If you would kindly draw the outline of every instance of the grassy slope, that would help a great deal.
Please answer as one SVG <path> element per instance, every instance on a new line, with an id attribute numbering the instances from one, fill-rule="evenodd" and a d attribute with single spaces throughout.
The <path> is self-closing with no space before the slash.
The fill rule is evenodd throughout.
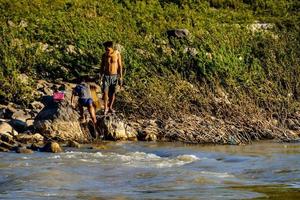
<path id="1" fill-rule="evenodd" d="M 40 0 L 0 0 L 0 85 L 0 95 L 7 100 L 25 104 L 32 100 L 31 89 L 34 85 L 34 80 L 24 87 L 19 77 L 19 73 L 25 73 L 33 80 L 39 78 L 54 80 L 59 77 L 68 80 L 83 73 L 96 74 L 103 48 L 100 44 L 108 40 L 118 41 L 124 48 L 123 55 L 126 68 L 126 90 L 119 95 L 118 107 L 128 115 L 150 116 L 162 118 L 177 117 L 183 113 L 191 113 L 198 114 L 209 113 L 221 118 L 234 117 L 236 112 L 241 113 L 245 116 L 257 113 L 268 118 L 276 118 L 283 124 L 288 115 L 293 115 L 299 108 L 300 79 L 299 52 L 299 4 L 297 0 L 270 0 L 266 1 L 258 0 L 206 0 L 201 1 L 181 0 L 149 0 L 145 1 L 123 0 L 56 0 L 52 1 Z M 174 28 L 187 28 L 191 33 L 190 40 L 168 40 L 165 31 Z M 257 21 L 275 24 L 269 31 L 252 32 L 249 27 Z M 194 56 L 184 52 L 185 47 L 195 48 L 199 54 Z M 231 102 L 230 106 L 216 103 L 218 98 L 227 99 Z"/>

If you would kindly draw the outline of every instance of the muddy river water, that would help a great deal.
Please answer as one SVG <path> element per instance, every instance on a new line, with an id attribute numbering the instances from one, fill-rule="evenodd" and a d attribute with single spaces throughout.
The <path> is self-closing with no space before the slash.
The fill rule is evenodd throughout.
<path id="1" fill-rule="evenodd" d="M 189 145 L 178 143 L 115 142 L 93 146 L 87 145 L 79 149 L 66 148 L 64 153 L 55 154 L 36 152 L 32 154 L 0 153 L 0 199 L 56 199 L 89 199 L 93 200 L 106 199 L 228 199 L 300 199 L 300 143 L 288 143 L 260 142 L 249 145 L 234 146 L 206 145 Z"/>

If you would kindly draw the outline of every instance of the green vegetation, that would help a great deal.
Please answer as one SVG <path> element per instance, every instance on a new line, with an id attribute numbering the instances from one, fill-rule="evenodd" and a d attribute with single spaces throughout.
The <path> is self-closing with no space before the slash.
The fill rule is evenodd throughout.
<path id="1" fill-rule="evenodd" d="M 25 105 L 33 99 L 31 88 L 34 88 L 34 80 L 41 78 L 54 81 L 59 78 L 70 80 L 83 73 L 96 76 L 100 58 L 104 50 L 100 43 L 109 40 L 115 40 L 123 46 L 123 55 L 126 71 L 126 90 L 119 95 L 118 108 L 128 115 L 134 114 L 144 117 L 176 117 L 184 113 L 211 113 L 217 116 L 225 117 L 232 114 L 220 110 L 220 104 L 216 104 L 214 98 L 227 97 L 231 103 L 230 108 L 246 114 L 262 112 L 283 122 L 288 115 L 295 113 L 299 109 L 300 89 L 299 9 L 300 5 L 298 0 L 147 0 L 143 1 L 133 0 L 55 0 L 51 1 L 41 0 L 0 0 L 0 95 L 9 101 L 14 101 Z M 189 29 L 190 35 L 188 39 L 167 38 L 166 31 L 175 28 Z M 31 78 L 25 88 L 18 74 L 26 74 Z"/>

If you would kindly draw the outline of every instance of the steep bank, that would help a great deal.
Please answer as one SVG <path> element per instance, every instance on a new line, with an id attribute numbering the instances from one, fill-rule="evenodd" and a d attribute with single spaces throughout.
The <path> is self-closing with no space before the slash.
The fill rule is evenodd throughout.
<path id="1" fill-rule="evenodd" d="M 103 101 L 100 108 L 97 112 L 97 121 L 96 129 L 93 128 L 90 117 L 87 111 L 84 114 L 85 121 L 79 119 L 78 111 L 72 107 L 70 102 L 72 89 L 75 85 L 71 83 L 62 82 L 54 84 L 40 80 L 38 85 L 40 89 L 36 89 L 42 96 L 39 100 L 30 104 L 30 108 L 23 109 L 12 103 L 6 105 L 1 105 L 0 111 L 0 151 L 6 151 L 10 150 L 22 153 L 33 150 L 56 152 L 62 152 L 58 144 L 50 141 L 56 141 L 68 146 L 80 146 L 75 142 L 84 143 L 98 142 L 104 140 L 110 140 L 119 141 L 128 140 L 135 141 L 139 140 L 144 141 L 179 141 L 187 143 L 216 144 L 227 144 L 236 145 L 250 143 L 255 140 L 274 139 L 277 141 L 294 142 L 299 140 L 299 115 L 289 121 L 293 126 L 289 128 L 282 128 L 278 127 L 278 122 L 274 121 L 268 121 L 257 114 L 257 118 L 252 118 L 254 114 L 248 116 L 242 115 L 237 106 L 231 104 L 227 98 L 220 98 L 215 100 L 220 113 L 226 114 L 226 118 L 217 117 L 208 113 L 196 115 L 188 114 L 177 115 L 175 119 L 170 117 L 165 119 L 155 118 L 152 116 L 147 119 L 142 118 L 138 115 L 129 117 L 124 116 L 124 113 L 118 110 L 116 114 L 103 115 Z M 51 88 L 56 88 L 64 84 L 65 92 L 65 100 L 58 102 L 53 101 L 51 94 L 53 93 Z M 100 87 L 98 88 L 98 98 L 101 99 Z"/>
<path id="2" fill-rule="evenodd" d="M 102 1 L 73 1 L 57 0 L 50 3 L 37 1 L 14 1 L 0 0 L 1 19 L 0 74 L 0 89 L 1 103 L 14 102 L 24 107 L 40 95 L 35 91 L 37 79 L 46 79 L 50 82 L 54 82 L 61 78 L 65 81 L 69 81 L 83 73 L 96 77 L 100 58 L 103 51 L 101 43 L 108 40 L 114 40 L 120 43 L 126 70 L 125 81 L 125 90 L 120 93 L 117 100 L 117 108 L 130 120 L 140 121 L 147 126 L 152 124 L 162 137 L 191 142 L 233 143 L 246 142 L 253 139 L 270 138 L 270 133 L 279 133 L 279 138 L 287 134 L 299 135 L 299 96 L 300 92 L 299 41 L 299 1 L 218 1 L 210 0 L 194 3 L 183 1 L 160 1 L 156 0 L 144 1 L 116 0 Z M 178 36 L 170 33 L 177 28 L 186 29 L 185 33 Z M 182 125 L 185 131 L 178 131 Z"/>

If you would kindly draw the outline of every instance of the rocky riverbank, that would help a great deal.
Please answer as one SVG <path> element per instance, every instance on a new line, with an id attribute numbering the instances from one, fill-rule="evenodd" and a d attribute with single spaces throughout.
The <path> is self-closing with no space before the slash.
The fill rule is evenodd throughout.
<path id="1" fill-rule="evenodd" d="M 49 83 L 42 80 L 38 82 L 36 92 L 40 97 L 37 101 L 32 102 L 28 108 L 23 108 L 18 105 L 12 103 L 8 103 L 0 105 L 0 151 L 6 152 L 10 151 L 14 151 L 18 153 L 32 153 L 33 151 L 58 152 L 63 151 L 60 144 L 64 144 L 64 146 L 79 147 L 81 143 L 90 143 L 102 140 L 110 140 L 117 141 L 122 140 L 139 141 L 177 141 L 191 143 L 197 143 L 230 144 L 235 145 L 249 143 L 254 140 L 269 139 L 275 139 L 279 141 L 295 141 L 299 140 L 300 132 L 300 112 L 287 120 L 287 127 L 279 127 L 276 121 L 264 121 L 263 119 L 243 116 L 237 112 L 231 104 L 230 109 L 232 113 L 227 119 L 217 117 L 207 114 L 197 115 L 183 115 L 177 119 L 167 119 L 163 121 L 156 119 L 141 119 L 133 117 L 127 118 L 121 113 L 104 116 L 101 108 L 97 113 L 97 118 L 98 122 L 95 130 L 89 118 L 88 113 L 85 113 L 86 120 L 81 122 L 77 111 L 73 109 L 70 103 L 71 93 L 74 84 L 70 83 L 62 82 L 58 84 Z M 54 102 L 52 98 L 53 91 L 50 89 L 60 85 L 65 85 L 65 99 L 61 102 Z M 216 100 L 216 104 L 220 109 L 229 110 L 229 105 L 225 98 Z M 101 97 L 99 90 L 99 98 Z"/>

